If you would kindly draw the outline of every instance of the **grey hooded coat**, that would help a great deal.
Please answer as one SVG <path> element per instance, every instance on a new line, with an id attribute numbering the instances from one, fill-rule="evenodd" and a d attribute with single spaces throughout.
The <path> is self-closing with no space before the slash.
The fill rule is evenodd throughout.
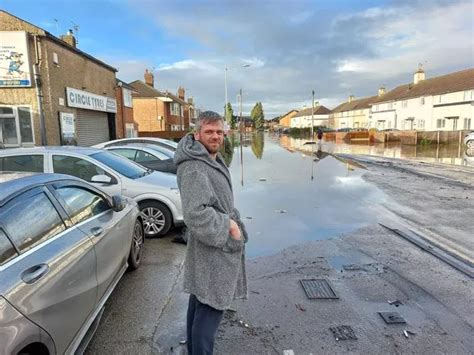
<path id="1" fill-rule="evenodd" d="M 193 134 L 188 134 L 180 141 L 175 154 L 174 161 L 177 166 L 177 177 L 182 201 L 184 220 L 187 227 L 187 248 L 184 273 L 184 290 L 196 296 L 200 302 L 219 310 L 226 310 L 234 298 L 247 298 L 247 284 L 245 268 L 245 249 L 244 244 L 249 239 L 244 225 L 241 220 L 239 212 L 234 207 L 234 201 L 230 174 L 221 155 L 218 153 L 216 160 L 212 159 L 206 149 L 200 142 L 195 140 Z M 243 240 L 237 241 L 231 238 L 229 233 L 230 219 L 236 221 L 240 228 Z"/>

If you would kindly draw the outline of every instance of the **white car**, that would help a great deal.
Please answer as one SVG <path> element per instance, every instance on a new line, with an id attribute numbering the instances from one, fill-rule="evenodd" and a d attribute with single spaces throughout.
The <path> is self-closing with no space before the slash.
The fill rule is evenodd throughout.
<path id="1" fill-rule="evenodd" d="M 178 226 L 183 225 L 183 215 L 180 196 L 175 175 L 151 170 L 144 167 L 116 154 L 100 149 L 70 146 L 72 147 L 42 147 L 9 149 L 0 151 L 0 171 L 20 171 L 33 172 L 60 173 L 78 177 L 90 183 L 110 195 L 121 194 L 131 198 L 137 202 L 140 210 L 146 237 L 165 235 L 172 226 Z"/>
<path id="2" fill-rule="evenodd" d="M 100 143 L 92 147 L 97 148 L 105 148 L 115 146 L 119 146 L 131 144 L 143 143 L 155 145 L 159 146 L 175 151 L 178 145 L 178 143 L 167 139 L 147 137 L 138 137 L 136 138 L 126 138 Z"/>
<path id="3" fill-rule="evenodd" d="M 159 171 L 176 174 L 177 168 L 173 160 L 175 152 L 166 148 L 157 145 L 149 144 L 130 144 L 128 145 L 115 146 L 106 147 L 105 149 L 114 153 L 122 156 L 148 168 Z"/>
<path id="4" fill-rule="evenodd" d="M 464 143 L 469 149 L 473 149 L 474 147 L 474 132 L 469 132 L 464 138 Z"/>

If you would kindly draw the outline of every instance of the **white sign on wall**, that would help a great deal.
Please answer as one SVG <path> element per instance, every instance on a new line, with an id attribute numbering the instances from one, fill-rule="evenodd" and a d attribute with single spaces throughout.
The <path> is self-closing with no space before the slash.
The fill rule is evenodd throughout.
<path id="1" fill-rule="evenodd" d="M 98 95 L 88 92 L 72 88 L 66 87 L 67 104 L 69 107 L 73 107 L 91 110 L 97 111 L 117 113 L 117 108 L 116 101 L 114 98 Z"/>
<path id="2" fill-rule="evenodd" d="M 30 67 L 28 51 L 27 33 L 23 31 L 16 31 L 12 32 L 6 31 L 0 31 L 0 87 L 31 87 L 31 82 Z"/>
<path id="3" fill-rule="evenodd" d="M 61 144 L 64 145 L 76 145 L 76 135 L 74 114 L 70 113 L 60 112 Z"/>

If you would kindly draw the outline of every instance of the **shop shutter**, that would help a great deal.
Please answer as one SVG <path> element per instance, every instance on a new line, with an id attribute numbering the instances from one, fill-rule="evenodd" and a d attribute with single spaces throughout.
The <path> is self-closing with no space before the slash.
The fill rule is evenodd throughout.
<path id="1" fill-rule="evenodd" d="M 110 140 L 109 137 L 109 129 L 107 113 L 96 111 L 77 109 L 77 116 L 76 124 L 77 144 L 80 146 L 90 146 Z"/>

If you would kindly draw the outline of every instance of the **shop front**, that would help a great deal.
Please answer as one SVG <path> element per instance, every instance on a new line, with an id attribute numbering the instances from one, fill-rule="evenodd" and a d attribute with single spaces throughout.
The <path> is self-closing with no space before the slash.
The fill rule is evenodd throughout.
<path id="1" fill-rule="evenodd" d="M 81 146 L 90 146 L 113 139 L 115 139 L 115 114 L 117 111 L 117 107 L 115 98 L 95 94 L 85 91 L 68 87 L 66 88 L 67 106 L 70 108 L 74 108 L 76 112 L 60 112 L 61 144 L 75 144 Z"/>

